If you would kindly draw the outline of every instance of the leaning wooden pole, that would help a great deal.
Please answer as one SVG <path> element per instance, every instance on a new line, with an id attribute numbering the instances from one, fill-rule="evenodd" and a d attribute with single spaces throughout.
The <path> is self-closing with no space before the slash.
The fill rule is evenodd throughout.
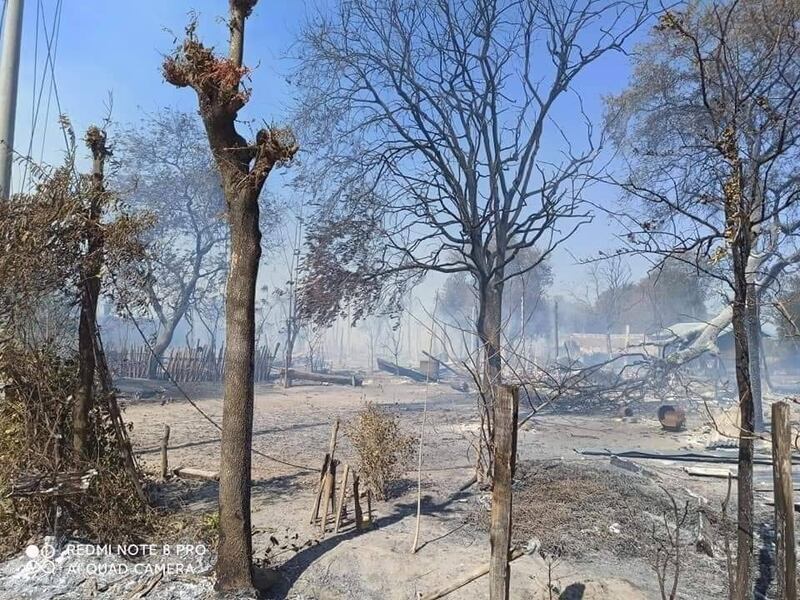
<path id="1" fill-rule="evenodd" d="M 494 409 L 494 433 L 493 440 L 495 463 L 493 478 L 490 539 L 491 552 L 490 565 L 490 600 L 509 600 L 510 577 L 509 554 L 510 550 L 512 523 L 512 483 L 515 465 L 518 412 L 518 386 L 500 385 L 495 398 Z"/>
<path id="2" fill-rule="evenodd" d="M 416 515 L 415 532 L 412 544 L 411 553 L 416 553 L 419 547 L 419 540 L 421 520 L 421 505 L 422 499 L 421 488 L 424 442 L 425 428 L 427 419 L 428 409 L 428 401 L 430 378 L 430 367 L 426 369 L 425 378 L 425 385 L 423 411 L 423 415 L 419 438 L 418 451 L 417 480 L 417 498 Z M 435 316 L 438 305 L 438 292 L 435 299 L 433 312 L 431 316 L 431 326 L 429 347 L 427 355 L 432 358 L 433 345 L 435 330 Z"/>
<path id="3" fill-rule="evenodd" d="M 791 464 L 791 451 L 792 437 L 790 421 L 790 408 L 788 402 L 777 402 L 772 405 L 772 437 L 776 547 L 776 573 L 778 598 L 782 600 L 792 600 L 797 598 L 796 561 L 793 490 Z"/>

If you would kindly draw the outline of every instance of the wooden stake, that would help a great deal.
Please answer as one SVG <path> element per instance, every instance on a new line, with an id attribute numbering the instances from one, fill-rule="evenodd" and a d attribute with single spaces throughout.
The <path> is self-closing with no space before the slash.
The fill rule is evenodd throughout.
<path id="1" fill-rule="evenodd" d="M 794 509 L 791 464 L 791 449 L 792 437 L 790 421 L 790 408 L 788 402 L 777 402 L 772 405 L 772 436 L 776 546 L 776 574 L 778 598 L 785 600 L 797 598 L 796 565 L 796 558 L 794 524 Z"/>
<path id="2" fill-rule="evenodd" d="M 329 500 L 335 492 L 335 473 L 337 461 L 332 459 L 329 463 L 329 467 L 326 476 L 323 496 L 324 500 L 321 523 L 321 527 L 323 538 L 326 531 L 329 509 Z"/>
<path id="3" fill-rule="evenodd" d="M 490 600 L 508 600 L 510 581 L 509 557 L 512 521 L 512 483 L 515 466 L 517 422 L 518 418 L 518 390 L 517 386 L 501 385 L 498 389 L 494 409 L 494 437 L 493 441 L 495 460 L 492 495 L 490 541 L 491 550 L 490 569 Z"/>
<path id="4" fill-rule="evenodd" d="M 334 533 L 338 533 L 341 521 L 343 510 L 345 505 L 349 471 L 350 470 L 349 465 L 345 464 L 343 477 L 341 483 L 340 494 L 337 507 L 336 508 L 336 515 L 335 520 Z"/>
<path id="5" fill-rule="evenodd" d="M 413 554 L 417 552 L 419 545 L 419 540 L 421 520 L 421 484 L 423 460 L 424 437 L 427 418 L 428 400 L 430 377 L 430 367 L 425 369 L 425 387 L 422 422 L 420 432 L 418 448 L 417 491 L 417 501 L 415 531 L 411 549 Z M 435 316 L 438 305 L 438 291 L 435 297 L 434 309 L 431 318 L 431 335 L 427 356 L 432 357 L 434 334 Z M 370 520 L 371 518 L 371 509 L 370 512 Z"/>
<path id="6" fill-rule="evenodd" d="M 338 431 L 340 423 L 338 417 L 334 422 L 331 434 L 329 445 L 329 454 L 332 461 L 335 456 L 335 453 L 337 442 Z"/>
<path id="7" fill-rule="evenodd" d="M 320 505 L 329 464 L 330 460 L 330 454 L 326 454 L 324 460 L 320 473 L 318 485 L 311 517 L 310 523 L 314 524 L 318 518 Z"/>
<path id="8" fill-rule="evenodd" d="M 163 436 L 161 442 L 161 479 L 166 480 L 168 476 L 168 446 L 170 434 L 170 426 L 165 424 Z"/>
<path id="9" fill-rule="evenodd" d="M 353 478 L 353 486 L 354 508 L 354 516 L 357 530 L 363 530 L 363 515 L 360 503 L 359 486 L 359 476 L 354 473 Z"/>

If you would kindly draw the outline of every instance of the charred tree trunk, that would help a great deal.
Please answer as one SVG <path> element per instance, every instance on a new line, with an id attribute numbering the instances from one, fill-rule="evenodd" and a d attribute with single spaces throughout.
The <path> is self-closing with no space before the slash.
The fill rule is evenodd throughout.
<path id="1" fill-rule="evenodd" d="M 751 283 L 747 289 L 747 319 L 750 374 L 754 411 L 754 432 L 760 432 L 764 431 L 761 358 L 761 331 L 760 308 L 755 284 Z"/>
<path id="2" fill-rule="evenodd" d="M 89 417 L 94 401 L 95 356 L 94 351 L 94 332 L 101 279 L 103 240 L 100 223 L 104 193 L 104 174 L 105 158 L 111 154 L 106 145 L 106 132 L 91 127 L 87 133 L 86 140 L 93 158 L 90 195 L 85 224 L 86 255 L 80 272 L 79 295 L 80 308 L 78 350 L 79 370 L 73 408 L 73 452 L 77 460 L 87 458 L 88 447 Z"/>
<path id="3" fill-rule="evenodd" d="M 753 463 L 754 447 L 753 443 L 754 417 L 754 410 L 750 377 L 750 360 L 748 339 L 746 305 L 746 286 L 737 283 L 733 305 L 733 325 L 735 341 L 735 368 L 740 407 L 740 424 L 737 490 L 738 520 L 737 537 L 736 598 L 742 600 L 749 598 L 749 590 L 751 586 L 751 565 L 753 550 Z"/>
<path id="4" fill-rule="evenodd" d="M 754 502 L 753 489 L 754 423 L 755 419 L 752 388 L 748 322 L 748 277 L 747 268 L 753 242 L 750 216 L 748 204 L 741 192 L 742 188 L 741 163 L 736 159 L 732 159 L 733 176 L 726 184 L 726 218 L 728 230 L 732 232 L 730 244 L 733 268 L 733 287 L 732 320 L 735 342 L 735 368 L 740 408 L 740 427 L 737 484 L 737 556 L 735 588 L 731 596 L 737 600 L 747 600 L 752 595 L 753 519 Z"/>

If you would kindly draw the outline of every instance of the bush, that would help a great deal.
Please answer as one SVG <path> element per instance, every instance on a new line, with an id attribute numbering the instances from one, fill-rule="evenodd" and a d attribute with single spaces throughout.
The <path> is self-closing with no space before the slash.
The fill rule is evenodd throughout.
<path id="1" fill-rule="evenodd" d="M 90 457 L 82 462 L 70 456 L 72 396 L 76 384 L 77 366 L 75 360 L 62 358 L 48 347 L 31 350 L 7 340 L 0 344 L 0 489 L 0 560 L 17 552 L 32 538 L 54 534 L 57 519 L 58 533 L 82 536 L 103 543 L 141 543 L 154 531 L 154 512 L 139 499 L 123 464 L 112 427 L 99 399 L 90 416 Z M 97 473 L 84 493 L 62 496 L 39 494 L 15 499 L 10 494 L 14 480 L 21 476 L 41 477 L 46 481 L 60 473 L 90 469 Z"/>
<path id="2" fill-rule="evenodd" d="M 362 411 L 346 427 L 346 433 L 358 454 L 359 464 L 359 474 L 362 480 L 373 492 L 379 500 L 387 500 L 394 485 L 400 480 L 406 469 L 413 452 L 414 438 L 403 433 L 400 428 L 397 416 L 368 401 Z"/>

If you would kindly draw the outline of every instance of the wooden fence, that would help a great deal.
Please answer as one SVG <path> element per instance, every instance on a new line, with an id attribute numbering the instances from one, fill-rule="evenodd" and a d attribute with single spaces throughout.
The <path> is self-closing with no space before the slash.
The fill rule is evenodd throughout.
<path id="1" fill-rule="evenodd" d="M 211 348 L 198 347 L 194 348 L 173 348 L 168 350 L 160 361 L 176 382 L 221 382 L 224 376 L 225 351 L 222 347 L 217 353 Z M 146 345 L 137 347 L 126 347 L 116 350 L 110 350 L 106 352 L 112 372 L 118 377 L 148 378 L 152 353 Z M 267 382 L 270 378 L 276 352 L 266 347 L 257 348 L 254 363 L 254 378 L 256 382 Z M 157 366 L 154 379 L 163 380 L 169 379 L 162 368 Z"/>

